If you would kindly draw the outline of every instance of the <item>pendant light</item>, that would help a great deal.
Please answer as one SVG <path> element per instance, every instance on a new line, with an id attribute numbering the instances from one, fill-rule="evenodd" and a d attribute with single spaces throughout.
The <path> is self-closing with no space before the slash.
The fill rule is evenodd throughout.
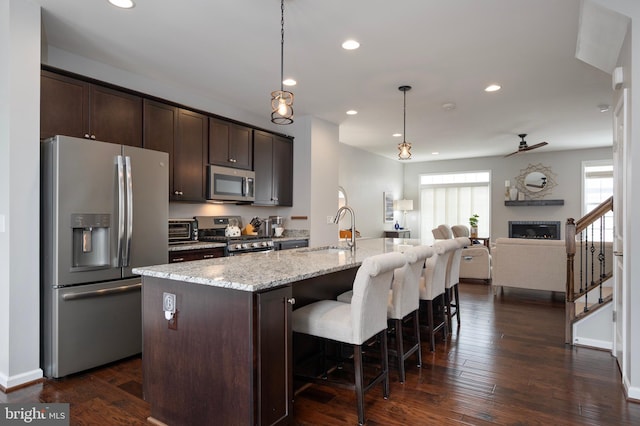
<path id="1" fill-rule="evenodd" d="M 399 150 L 398 157 L 401 160 L 407 160 L 411 159 L 411 143 L 406 142 L 406 92 L 411 90 L 411 86 L 405 85 L 398 87 L 398 89 L 403 92 L 404 96 L 403 122 L 403 142 L 397 145 Z"/>
<path id="2" fill-rule="evenodd" d="M 288 91 L 284 91 L 284 75 L 283 71 L 284 57 L 284 0 L 281 0 L 281 67 L 280 90 L 274 91 L 271 94 L 271 120 L 274 124 L 285 125 L 293 123 L 293 108 L 292 108 L 294 97 L 293 93 Z"/>

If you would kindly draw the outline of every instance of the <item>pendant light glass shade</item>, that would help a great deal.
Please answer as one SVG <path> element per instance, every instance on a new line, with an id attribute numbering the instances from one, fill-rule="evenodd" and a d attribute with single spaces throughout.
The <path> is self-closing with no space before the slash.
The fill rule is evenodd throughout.
<path id="1" fill-rule="evenodd" d="M 293 106 L 294 96 L 292 92 L 284 91 L 284 74 L 283 70 L 284 58 L 284 0 L 281 0 L 281 67 L 280 90 L 273 91 L 271 94 L 271 121 L 276 124 L 285 125 L 293 123 Z"/>
<path id="2" fill-rule="evenodd" d="M 398 149 L 399 151 L 398 156 L 400 160 L 406 160 L 411 159 L 411 144 L 405 141 L 399 144 L 398 145 Z"/>
<path id="3" fill-rule="evenodd" d="M 411 90 L 411 86 L 405 85 L 399 87 L 399 90 L 403 92 L 404 96 L 403 119 L 403 142 L 397 145 L 399 150 L 398 157 L 401 160 L 407 160 L 411 159 L 411 143 L 406 142 L 406 91 Z"/>
<path id="4" fill-rule="evenodd" d="M 281 90 L 270 93 L 272 98 L 271 103 L 272 112 L 271 115 L 271 121 L 276 124 L 284 125 L 293 123 L 293 104 L 294 96 L 292 92 Z"/>

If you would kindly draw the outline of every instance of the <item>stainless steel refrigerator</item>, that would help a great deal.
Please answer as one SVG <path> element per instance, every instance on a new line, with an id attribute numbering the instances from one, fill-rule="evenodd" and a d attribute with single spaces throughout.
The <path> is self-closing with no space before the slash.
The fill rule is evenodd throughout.
<path id="1" fill-rule="evenodd" d="M 151 150 L 64 136 L 56 136 L 41 143 L 41 210 L 42 364 L 46 377 L 61 377 L 140 353 L 142 345 L 141 308 L 141 279 L 130 271 L 134 267 L 167 263 L 168 219 L 168 154 Z"/>

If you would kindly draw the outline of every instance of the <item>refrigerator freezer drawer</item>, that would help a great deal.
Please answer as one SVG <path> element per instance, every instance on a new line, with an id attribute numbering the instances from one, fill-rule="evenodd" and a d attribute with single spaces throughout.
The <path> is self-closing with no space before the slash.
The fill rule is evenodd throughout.
<path id="1" fill-rule="evenodd" d="M 49 377 L 61 377 L 121 359 L 141 352 L 142 342 L 141 313 L 141 282 L 138 278 L 97 284 L 83 285 L 51 290 L 50 306 L 45 307 L 44 340 L 44 365 L 45 375 Z"/>

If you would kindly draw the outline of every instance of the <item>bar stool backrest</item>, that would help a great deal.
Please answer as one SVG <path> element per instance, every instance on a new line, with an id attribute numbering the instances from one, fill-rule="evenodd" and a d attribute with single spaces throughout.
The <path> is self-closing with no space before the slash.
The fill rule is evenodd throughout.
<path id="1" fill-rule="evenodd" d="M 387 328 L 387 311 L 389 290 L 392 283 L 394 270 L 403 267 L 406 263 L 405 256 L 397 251 L 368 257 L 363 261 L 356 274 L 353 285 L 353 296 L 351 302 L 351 312 L 353 332 L 353 344 L 361 344 L 374 335 Z"/>
<path id="2" fill-rule="evenodd" d="M 420 299 L 427 300 L 431 300 L 444 293 L 446 286 L 447 270 L 449 259 L 453 251 L 458 247 L 458 243 L 454 240 L 444 240 L 440 241 L 436 241 L 433 245 L 435 255 L 427 259 L 423 275 L 421 280 L 420 295 Z"/>
<path id="3" fill-rule="evenodd" d="M 402 319 L 410 313 L 418 309 L 419 305 L 419 294 L 420 280 L 424 267 L 427 258 L 433 256 L 434 250 L 432 247 L 423 245 L 410 248 L 404 253 L 407 260 L 407 265 L 395 271 L 392 287 L 392 296 L 391 305 L 389 308 L 389 318 L 398 319 Z"/>

